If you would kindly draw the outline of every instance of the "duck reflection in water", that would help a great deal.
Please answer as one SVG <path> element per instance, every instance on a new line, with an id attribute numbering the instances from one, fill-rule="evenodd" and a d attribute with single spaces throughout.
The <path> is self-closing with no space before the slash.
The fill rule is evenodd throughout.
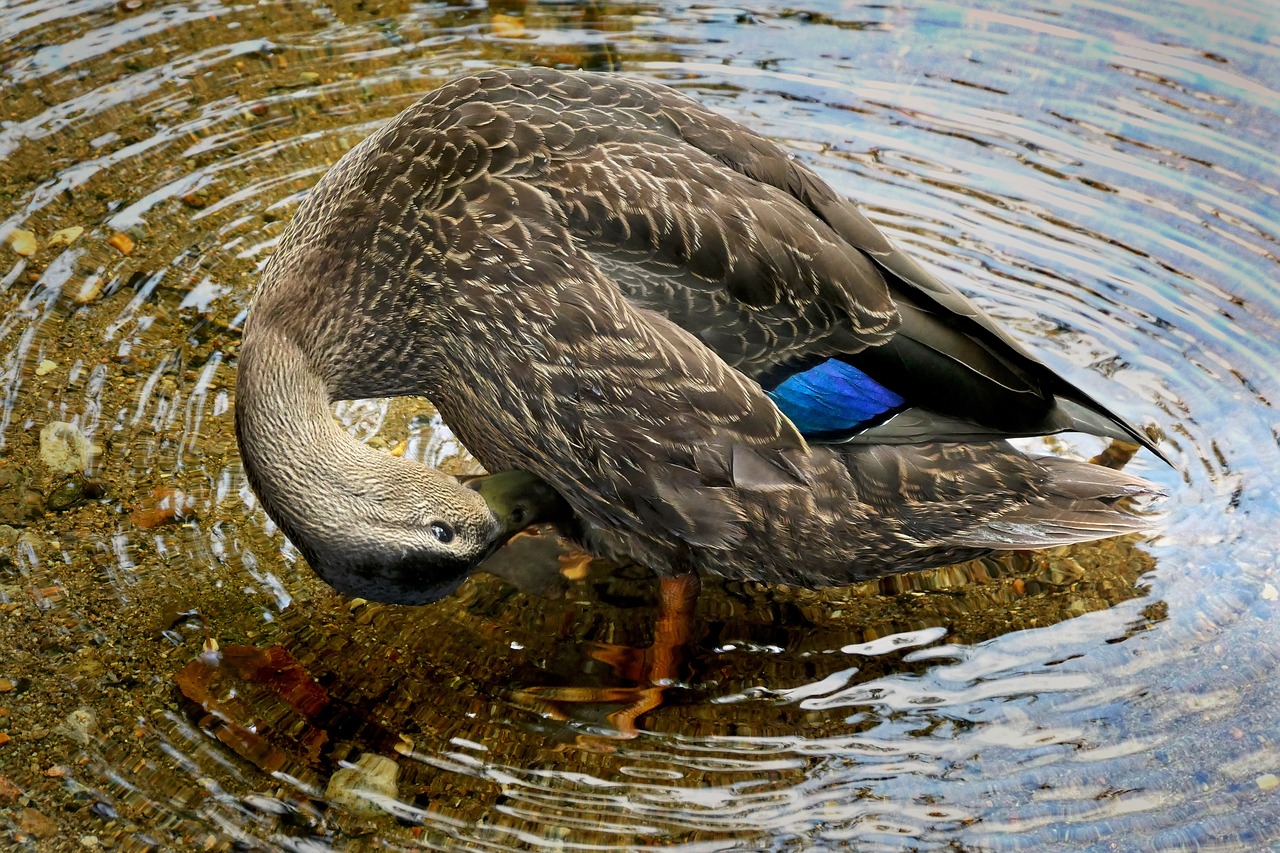
<path id="1" fill-rule="evenodd" d="M 449 595 L 492 552 L 533 521 L 553 520 L 592 554 L 648 567 L 663 580 L 657 637 L 645 653 L 599 653 L 655 692 L 675 679 L 701 575 L 804 587 L 838 585 L 970 559 L 993 550 L 1046 548 L 1140 531 L 1149 522 L 1129 504 L 1158 491 L 1149 483 L 1108 467 L 1018 452 L 1005 439 L 1074 430 L 1129 442 L 1165 458 L 1152 439 L 1036 360 L 975 305 L 896 248 L 850 203 L 780 147 L 670 89 L 623 76 L 534 69 L 492 71 L 450 82 L 405 111 L 342 158 L 307 196 L 265 269 L 241 341 L 236 403 L 237 437 L 250 484 L 267 512 L 320 576 L 341 592 L 385 602 L 422 605 Z M 495 475 L 469 483 L 363 446 L 335 424 L 333 400 L 400 395 L 427 396 L 462 442 Z"/>

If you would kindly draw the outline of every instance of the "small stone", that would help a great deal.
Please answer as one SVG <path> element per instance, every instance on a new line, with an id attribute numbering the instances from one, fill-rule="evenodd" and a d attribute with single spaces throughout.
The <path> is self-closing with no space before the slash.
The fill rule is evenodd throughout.
<path id="1" fill-rule="evenodd" d="M 22 256 L 29 256 L 35 253 L 38 247 L 35 235 L 31 231 L 20 229 L 14 229 L 9 236 L 9 242 L 12 249 L 18 254 Z"/>
<path id="2" fill-rule="evenodd" d="M 523 37 L 526 33 L 524 18 L 497 13 L 490 16 L 490 24 L 493 35 L 500 38 L 516 38 Z"/>
<path id="3" fill-rule="evenodd" d="M 92 734 L 97 726 L 96 714 L 89 707 L 82 707 L 70 713 L 56 729 L 58 733 L 77 743 L 88 744 Z"/>
<path id="4" fill-rule="evenodd" d="M 1256 777 L 1255 783 L 1262 791 L 1269 791 L 1280 787 L 1280 777 L 1272 773 L 1267 773 Z"/>
<path id="5" fill-rule="evenodd" d="M 312 71 L 305 71 L 300 73 L 299 78 L 300 83 L 304 85 L 312 85 L 320 82 L 321 76 L 318 72 Z"/>
<path id="6" fill-rule="evenodd" d="M 40 838 L 52 837 L 58 833 L 58 826 L 49 818 L 35 808 L 25 808 L 18 815 L 18 826 L 20 830 Z"/>
<path id="7" fill-rule="evenodd" d="M 11 741 L 11 736 L 4 732 L 0 732 L 0 746 L 3 746 Z"/>
<path id="8" fill-rule="evenodd" d="M 1261 596 L 1263 600 L 1270 601 L 1276 601 L 1280 596 L 1280 592 L 1272 583 L 1265 583 L 1262 589 Z"/>
<path id="9" fill-rule="evenodd" d="M 60 421 L 52 421 L 42 428 L 40 436 L 40 456 L 45 465 L 57 474 L 73 474 L 83 471 L 89 464 L 91 453 L 89 441 L 72 423 Z"/>
<path id="10" fill-rule="evenodd" d="M 94 835 L 87 835 L 80 837 L 79 844 L 87 849 L 95 850 L 100 848 L 100 840 Z"/>
<path id="11" fill-rule="evenodd" d="M 55 604 L 60 601 L 65 597 L 65 590 L 59 586 L 55 585 L 31 589 L 31 594 L 36 600 L 38 604 L 42 605 L 42 609 L 50 605 Z"/>
<path id="12" fill-rule="evenodd" d="M 326 788 L 326 799 L 356 814 L 365 815 L 375 815 L 382 811 L 370 797 L 396 798 L 397 792 L 397 779 L 399 767 L 395 761 L 377 754 L 367 753 L 359 758 L 354 766 L 343 767 L 333 773 Z"/>
<path id="13" fill-rule="evenodd" d="M 119 251 L 122 255 L 129 255 L 134 251 L 135 245 L 133 238 L 123 233 L 115 233 L 107 240 L 108 244 Z"/>
<path id="14" fill-rule="evenodd" d="M 57 369 L 57 363 L 48 359 L 43 359 L 37 366 L 34 373 L 38 376 L 45 376 Z"/>
<path id="15" fill-rule="evenodd" d="M 0 678 L 0 693 L 12 692 L 15 688 L 15 684 L 11 679 L 5 678 Z"/>
<path id="16" fill-rule="evenodd" d="M 153 492 L 151 501 L 136 508 L 130 515 L 131 521 L 138 526 L 149 529 L 168 524 L 181 522 L 195 515 L 195 502 L 193 497 L 179 489 L 161 486 L 156 488 Z"/>
<path id="17" fill-rule="evenodd" d="M 87 276 L 75 293 L 72 298 L 73 302 L 78 305 L 84 305 L 96 301 L 101 295 L 105 287 L 106 283 L 103 277 L 95 272 Z"/>
<path id="18" fill-rule="evenodd" d="M 18 510 L 21 517 L 29 520 L 40 516 L 44 511 L 46 503 L 44 495 L 33 489 L 25 489 L 18 502 Z M 36 544 L 32 547 L 41 547 Z"/>
<path id="19" fill-rule="evenodd" d="M 13 782 L 4 776 L 0 776 L 0 805 L 7 805 L 17 801 L 22 794 L 22 789 Z"/>
<path id="20" fill-rule="evenodd" d="M 72 243 L 82 235 L 85 229 L 80 226 L 71 226 L 54 232 L 50 237 L 47 245 L 51 248 L 68 245 Z"/>
<path id="21" fill-rule="evenodd" d="M 86 499 L 86 481 L 78 476 L 74 476 L 53 489 L 46 500 L 46 505 L 49 510 L 55 512 L 61 512 L 77 506 Z"/>

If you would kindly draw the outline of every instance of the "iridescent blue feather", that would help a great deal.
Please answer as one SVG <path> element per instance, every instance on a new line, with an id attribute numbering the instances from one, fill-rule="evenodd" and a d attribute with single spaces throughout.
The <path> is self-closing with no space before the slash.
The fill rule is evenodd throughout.
<path id="1" fill-rule="evenodd" d="M 904 398 L 874 381 L 871 377 L 849 364 L 833 358 L 808 370 L 790 377 L 768 393 L 778 407 L 805 435 L 849 431 L 874 421 L 905 403 Z"/>

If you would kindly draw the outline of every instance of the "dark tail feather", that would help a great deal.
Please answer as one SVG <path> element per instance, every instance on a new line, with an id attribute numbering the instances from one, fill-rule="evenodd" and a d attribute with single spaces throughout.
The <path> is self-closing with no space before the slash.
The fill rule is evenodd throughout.
<path id="1" fill-rule="evenodd" d="M 1053 457 L 1040 457 L 1035 460 L 1049 473 L 1036 499 L 954 537 L 955 544 L 994 549 L 1032 549 L 1058 546 L 1150 530 L 1158 524 L 1161 515 L 1136 510 L 1131 499 L 1162 496 L 1164 492 L 1158 487 L 1135 476 L 1096 465 Z"/>

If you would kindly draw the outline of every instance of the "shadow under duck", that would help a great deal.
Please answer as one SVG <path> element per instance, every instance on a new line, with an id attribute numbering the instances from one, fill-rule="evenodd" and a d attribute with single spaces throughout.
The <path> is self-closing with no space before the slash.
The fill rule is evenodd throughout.
<path id="1" fill-rule="evenodd" d="M 585 547 L 597 554 L 639 561 L 666 578 L 691 572 L 808 586 L 839 584 L 967 559 L 993 549 L 1035 548 L 1108 537 L 1146 526 L 1121 500 L 1157 491 L 1136 477 L 1087 463 L 1021 454 L 1004 439 L 1074 430 L 1138 443 L 1164 459 L 1151 439 L 1040 363 L 976 306 L 899 250 L 847 200 L 779 146 L 663 85 L 621 76 L 531 69 L 493 71 L 455 80 L 422 99 L 347 153 L 308 194 L 264 270 L 240 348 L 236 404 L 237 435 L 249 482 L 269 515 L 326 581 L 341 591 L 387 602 L 425 603 L 449 594 L 502 540 L 566 502 Z M 496 476 L 468 487 L 446 474 L 364 447 L 335 424 L 334 399 L 425 395 L 469 450 Z"/>

